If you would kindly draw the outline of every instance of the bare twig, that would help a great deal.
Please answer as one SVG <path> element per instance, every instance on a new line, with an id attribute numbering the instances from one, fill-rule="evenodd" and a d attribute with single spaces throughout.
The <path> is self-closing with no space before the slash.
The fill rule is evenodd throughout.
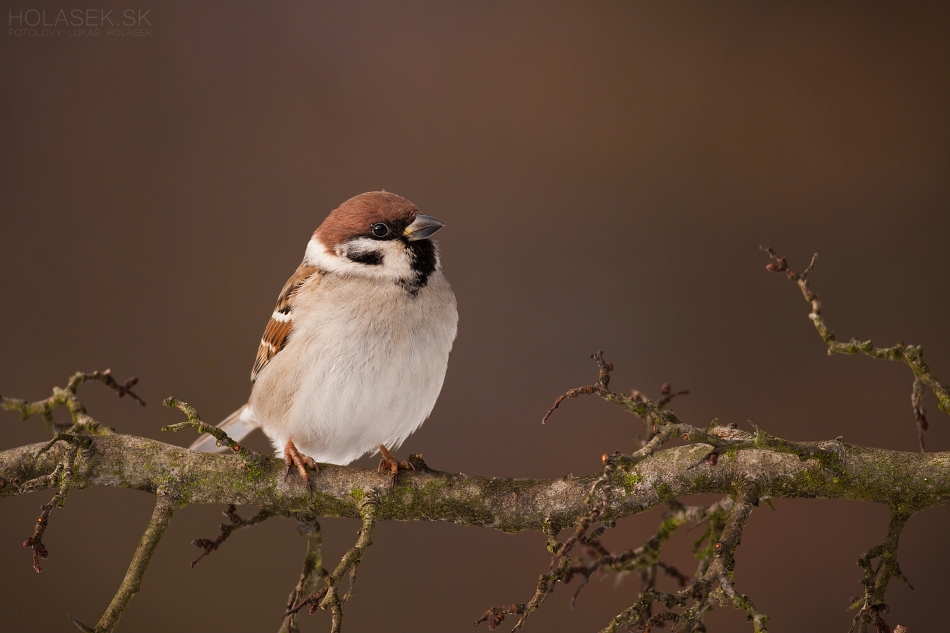
<path id="1" fill-rule="evenodd" d="M 657 406 L 662 409 L 676 397 L 689 394 L 689 390 L 682 390 L 674 392 L 672 389 L 671 383 L 667 382 L 661 386 L 661 398 L 656 403 Z"/>
<path id="2" fill-rule="evenodd" d="M 643 546 L 617 554 L 612 554 L 602 549 L 593 537 L 587 542 L 600 555 L 595 558 L 569 566 L 565 572 L 562 582 L 569 583 L 575 575 L 582 577 L 581 584 L 575 593 L 571 604 L 594 573 L 619 573 L 640 572 L 643 583 L 642 592 L 654 591 L 657 571 L 660 570 L 677 580 L 681 587 L 685 587 L 688 579 L 674 567 L 662 563 L 659 559 L 661 548 L 678 527 L 690 522 L 701 523 L 708 521 L 710 517 L 730 511 L 734 502 L 729 496 L 709 507 L 697 506 L 686 507 L 677 501 L 670 502 L 671 512 L 666 514 L 656 534 L 650 537 Z"/>
<path id="3" fill-rule="evenodd" d="M 916 421 L 918 432 L 918 437 L 920 452 L 925 452 L 925 444 L 924 437 L 929 425 L 926 416 L 926 410 L 922 407 L 923 385 L 920 379 L 915 378 L 912 388 L 912 406 Z"/>
<path id="4" fill-rule="evenodd" d="M 608 393 L 608 388 L 610 380 L 610 373 L 613 369 L 613 365 L 605 361 L 603 356 L 603 352 L 600 351 L 590 356 L 598 363 L 599 369 L 599 380 L 595 384 L 572 389 L 561 395 L 556 399 L 554 404 L 547 412 L 542 419 L 542 424 L 546 422 L 557 408 L 558 408 L 563 400 L 584 395 Z"/>
<path id="5" fill-rule="evenodd" d="M 228 436 L 222 428 L 204 423 L 201 419 L 196 409 L 188 403 L 170 396 L 163 401 L 163 406 L 177 408 L 187 416 L 187 421 L 164 426 L 160 429 L 164 432 L 176 432 L 188 428 L 195 428 L 201 433 L 206 433 L 215 437 L 217 446 L 226 446 L 234 452 L 246 457 L 258 454 L 242 446 Z"/>
<path id="6" fill-rule="evenodd" d="M 73 445 L 64 458 L 51 473 L 27 482 L 20 486 L 21 490 L 26 491 L 35 486 L 50 484 L 59 478 L 60 486 L 58 491 L 48 503 L 41 506 L 41 514 L 37 518 L 33 535 L 23 542 L 23 547 L 31 547 L 33 551 L 33 568 L 38 574 L 42 571 L 39 560 L 48 558 L 48 552 L 42 540 L 44 533 L 48 526 L 49 517 L 53 509 L 64 507 L 67 496 L 72 484 L 73 474 L 73 465 L 80 448 L 87 448 L 86 444 L 77 437 L 61 434 L 57 434 L 39 453 L 43 453 L 60 440 L 70 441 Z"/>
<path id="7" fill-rule="evenodd" d="M 854 601 L 852 608 L 858 609 L 849 632 L 865 633 L 873 625 L 877 631 L 891 631 L 881 616 L 889 610 L 884 600 L 885 591 L 891 578 L 902 580 L 910 586 L 897 561 L 897 552 L 900 535 L 910 515 L 893 508 L 886 538 L 884 542 L 869 549 L 859 558 L 858 563 L 864 573 L 862 581 L 865 590 L 863 598 Z M 879 559 L 876 568 L 871 562 L 875 559 Z"/>
<path id="8" fill-rule="evenodd" d="M 171 520 L 177 505 L 170 497 L 158 496 L 151 519 L 140 541 L 125 577 L 107 609 L 95 627 L 91 628 L 74 619 L 76 626 L 87 633 L 108 633 L 114 629 L 121 615 L 134 595 L 139 592 L 146 569 L 157 545 Z"/>
<path id="9" fill-rule="evenodd" d="M 531 614 L 539 609 L 541 605 L 554 588 L 555 583 L 562 579 L 571 562 L 568 554 L 578 542 L 587 542 L 586 532 L 602 513 L 606 505 L 606 499 L 602 497 L 578 524 L 573 534 L 562 544 L 557 541 L 557 530 L 549 523 L 545 530 L 548 551 L 553 553 L 548 572 L 539 577 L 535 592 L 528 603 L 519 603 L 506 607 L 492 608 L 475 623 L 476 627 L 481 622 L 486 620 L 486 615 L 493 614 L 488 620 L 490 629 L 498 626 L 507 614 L 516 614 L 521 616 L 512 629 L 514 633 L 522 628 Z M 510 610 L 520 606 L 518 611 Z"/>
<path id="10" fill-rule="evenodd" d="M 112 434 L 113 430 L 102 426 L 88 415 L 87 411 L 77 397 L 78 388 L 84 381 L 95 380 L 116 391 L 118 397 L 129 396 L 144 407 L 145 403 L 131 388 L 139 381 L 135 376 L 119 384 L 112 375 L 110 369 L 103 372 L 95 371 L 91 373 L 78 372 L 70 377 L 65 388 L 54 387 L 52 397 L 34 402 L 0 396 L 0 408 L 18 411 L 24 421 L 35 414 L 43 417 L 49 429 L 71 433 L 86 433 L 96 435 Z M 70 424 L 56 424 L 53 418 L 53 412 L 60 407 L 67 407 L 72 418 Z"/>
<path id="11" fill-rule="evenodd" d="M 378 503 L 377 493 L 374 491 L 363 496 L 359 504 L 362 523 L 356 543 L 346 552 L 333 572 L 325 577 L 326 587 L 311 595 L 307 599 L 287 610 L 285 617 L 293 617 L 306 604 L 310 605 L 310 613 L 313 614 L 318 606 L 331 612 L 331 633 L 339 633 L 342 627 L 343 613 L 342 606 L 353 596 L 357 569 L 367 549 L 372 543 L 372 534 L 376 526 Z M 343 579 L 348 573 L 350 582 L 347 592 L 341 596 L 338 592 Z"/>
<path id="12" fill-rule="evenodd" d="M 230 520 L 230 524 L 221 523 L 219 536 L 213 541 L 208 539 L 198 538 L 191 541 L 192 545 L 202 549 L 202 554 L 190 564 L 192 569 L 206 556 L 220 547 L 230 536 L 234 531 L 256 525 L 273 516 L 275 512 L 267 508 L 262 509 L 254 516 L 246 520 L 237 515 L 236 505 L 229 504 L 224 513 Z"/>
<path id="13" fill-rule="evenodd" d="M 642 631 L 666 621 L 685 625 L 686 631 L 701 630 L 702 615 L 712 608 L 714 602 L 731 603 L 734 608 L 746 611 L 748 619 L 752 622 L 755 633 L 765 633 L 765 623 L 769 618 L 757 611 L 748 596 L 736 592 L 731 579 L 735 564 L 734 555 L 747 519 L 757 501 L 755 492 L 745 492 L 732 504 L 718 537 L 711 548 L 711 553 L 702 558 L 696 581 L 674 594 L 661 592 L 652 587 L 642 593 L 636 603 L 613 618 L 601 633 L 613 633 L 626 624 L 640 624 Z M 656 603 L 662 604 L 667 610 L 652 615 L 652 606 Z M 728 506 L 722 504 L 716 509 L 716 513 L 708 514 L 706 518 L 713 519 Z M 712 535 L 716 530 L 716 525 L 711 523 Z"/>
<path id="14" fill-rule="evenodd" d="M 500 607 L 493 607 L 486 611 L 474 624 L 476 626 L 483 622 L 488 622 L 488 630 L 493 630 L 499 627 L 507 615 L 523 615 L 527 606 L 525 603 L 517 603 L 508 606 Z"/>
<path id="15" fill-rule="evenodd" d="M 854 338 L 845 343 L 838 342 L 834 333 L 827 327 L 822 314 L 822 306 L 818 296 L 810 287 L 807 278 L 814 269 L 818 254 L 813 255 L 810 265 L 800 274 L 789 268 L 785 257 L 778 255 L 771 247 L 761 247 L 774 261 L 765 268 L 774 273 L 785 273 L 787 277 L 798 285 L 804 298 L 811 306 L 810 318 L 819 334 L 828 347 L 828 355 L 860 353 L 875 358 L 902 362 L 909 366 L 915 377 L 915 381 L 913 401 L 915 417 L 921 439 L 921 447 L 923 451 L 923 440 L 922 435 L 927 426 L 926 419 L 920 406 L 921 396 L 917 394 L 919 383 L 928 386 L 937 398 L 939 408 L 950 415 L 950 388 L 941 385 L 933 375 L 929 367 L 923 360 L 922 346 L 906 345 L 900 342 L 893 346 L 884 348 L 875 347 L 871 340 L 861 341 Z"/>
<path id="16" fill-rule="evenodd" d="M 33 551 L 33 568 L 38 573 L 42 573 L 39 560 L 48 558 L 48 552 L 42 541 L 43 536 L 48 525 L 49 516 L 54 507 L 63 507 L 67 493 L 68 495 L 69 481 L 71 474 L 71 460 L 67 460 L 56 469 L 49 477 L 54 480 L 58 475 L 63 474 L 61 488 L 48 503 L 41 506 L 41 514 L 37 517 L 33 535 L 23 542 L 23 547 L 31 547 Z"/>
<path id="17" fill-rule="evenodd" d="M 790 442 L 773 436 L 758 428 L 755 435 L 737 429 L 735 425 L 719 426 L 715 419 L 709 428 L 703 429 L 684 423 L 671 411 L 662 408 L 636 391 L 632 397 L 610 391 L 606 386 L 609 381 L 609 372 L 614 366 L 604 360 L 601 351 L 592 357 L 598 362 L 601 380 L 596 384 L 571 390 L 559 397 L 548 416 L 563 399 L 577 397 L 581 395 L 597 395 L 653 423 L 652 436 L 640 449 L 629 455 L 616 452 L 612 455 L 604 454 L 602 458 L 605 464 L 604 474 L 594 482 L 588 499 L 590 503 L 596 494 L 603 494 L 603 488 L 621 474 L 627 474 L 640 463 L 653 455 L 674 437 L 678 436 L 687 441 L 708 445 L 711 449 L 690 466 L 690 470 L 706 463 L 714 467 L 719 463 L 718 456 L 726 452 L 762 448 L 767 448 L 806 457 L 813 452 L 813 448 L 803 443 Z"/>
<path id="18" fill-rule="evenodd" d="M 297 584 L 289 596 L 285 615 L 279 633 L 299 633 L 299 627 L 296 621 L 296 615 L 303 606 L 310 605 L 314 612 L 319 602 L 326 595 L 327 587 L 323 587 L 319 592 L 317 586 L 320 580 L 326 577 L 328 572 L 322 565 L 322 533 L 320 525 L 315 521 L 299 521 L 298 531 L 307 538 L 307 549 L 301 574 Z"/>

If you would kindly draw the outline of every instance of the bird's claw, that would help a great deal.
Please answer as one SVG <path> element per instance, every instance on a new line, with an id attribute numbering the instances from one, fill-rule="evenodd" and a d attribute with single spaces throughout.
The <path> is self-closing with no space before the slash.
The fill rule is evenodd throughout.
<path id="1" fill-rule="evenodd" d="M 398 461 L 395 457 L 384 445 L 380 445 L 380 452 L 382 456 L 378 469 L 378 473 L 382 473 L 386 471 L 390 472 L 390 489 L 393 490 L 397 481 L 399 470 L 415 470 L 415 468 L 408 460 Z"/>
<path id="2" fill-rule="evenodd" d="M 289 477 L 294 467 L 308 487 L 309 496 L 312 498 L 312 484 L 307 467 L 311 468 L 319 473 L 319 467 L 316 461 L 312 458 L 299 452 L 292 440 L 288 440 L 284 450 L 284 456 L 287 467 L 287 472 L 285 477 Z"/>

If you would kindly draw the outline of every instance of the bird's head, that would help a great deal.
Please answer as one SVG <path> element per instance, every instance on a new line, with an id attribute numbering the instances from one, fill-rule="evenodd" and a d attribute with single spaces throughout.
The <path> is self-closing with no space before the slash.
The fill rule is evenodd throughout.
<path id="1" fill-rule="evenodd" d="M 425 285 L 430 275 L 440 267 L 436 246 L 429 238 L 442 227 L 443 223 L 433 217 L 422 214 L 412 202 L 395 194 L 380 191 L 361 194 L 346 201 L 333 211 L 316 230 L 307 249 L 306 261 L 333 273 L 389 279 L 408 287 L 418 289 Z"/>

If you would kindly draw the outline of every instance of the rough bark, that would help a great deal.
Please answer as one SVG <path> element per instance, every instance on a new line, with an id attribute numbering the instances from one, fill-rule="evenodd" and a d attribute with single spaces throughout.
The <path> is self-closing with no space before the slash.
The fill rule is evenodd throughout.
<path id="1" fill-rule="evenodd" d="M 389 491 L 387 477 L 372 470 L 326 465 L 312 478 L 313 494 L 296 478 L 286 478 L 283 461 L 260 455 L 248 460 L 240 456 L 200 453 L 142 437 L 116 434 L 96 437 L 84 436 L 89 445 L 76 453 L 72 465 L 72 488 L 99 486 L 129 488 L 174 499 L 177 505 L 220 504 L 260 505 L 286 517 L 360 517 L 360 500 L 373 490 L 378 497 L 377 520 L 436 521 L 494 528 L 507 532 L 542 531 L 549 522 L 565 528 L 575 524 L 591 510 L 586 499 L 601 473 L 550 480 L 477 477 L 429 470 L 416 458 L 417 471 L 402 472 L 397 489 Z M 950 502 L 950 453 L 911 453 L 851 445 L 838 440 L 797 444 L 813 451 L 808 457 L 769 448 L 738 450 L 720 455 L 715 466 L 706 463 L 690 469 L 713 448 L 701 443 L 661 450 L 611 481 L 612 494 L 602 518 L 614 519 L 638 513 L 675 498 L 698 493 L 735 494 L 739 489 L 753 484 L 761 496 L 789 498 L 838 498 L 882 503 L 907 513 Z M 59 478 L 50 476 L 70 457 L 72 445 L 62 439 L 46 450 L 46 442 L 0 451 L 0 497 L 59 487 Z"/>

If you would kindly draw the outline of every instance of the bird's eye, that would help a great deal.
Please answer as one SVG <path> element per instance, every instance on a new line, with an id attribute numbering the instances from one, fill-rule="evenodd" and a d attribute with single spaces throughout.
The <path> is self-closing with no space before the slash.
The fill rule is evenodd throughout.
<path id="1" fill-rule="evenodd" d="M 386 224 L 382 223 L 376 223 L 371 228 L 372 234 L 376 237 L 381 238 L 385 237 L 389 234 L 390 230 Z"/>

